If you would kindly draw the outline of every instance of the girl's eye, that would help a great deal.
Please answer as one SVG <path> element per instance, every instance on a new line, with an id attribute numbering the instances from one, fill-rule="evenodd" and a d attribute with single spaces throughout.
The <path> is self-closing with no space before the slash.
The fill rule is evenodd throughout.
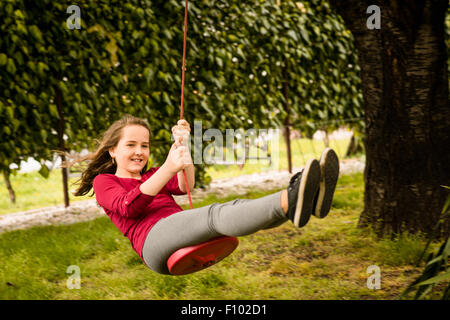
<path id="1" fill-rule="evenodd" d="M 145 145 L 141 146 L 144 148 L 148 148 L 150 146 Z M 134 146 L 134 144 L 127 144 L 127 146 L 131 146 L 130 147 Z"/>

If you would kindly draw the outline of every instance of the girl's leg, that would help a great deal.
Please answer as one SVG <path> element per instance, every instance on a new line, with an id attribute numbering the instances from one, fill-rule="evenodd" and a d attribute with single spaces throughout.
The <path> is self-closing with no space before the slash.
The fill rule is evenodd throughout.
<path id="1" fill-rule="evenodd" d="M 201 243 L 213 238 L 224 235 L 237 237 L 251 234 L 260 230 L 278 226 L 288 220 L 280 204 L 281 191 L 258 199 L 238 199 L 224 203 L 217 203 L 207 206 L 179 212 L 159 221 L 149 232 L 143 247 L 143 257 L 146 264 L 154 271 L 164 274 L 169 274 L 166 263 L 171 254 L 181 248 Z"/>

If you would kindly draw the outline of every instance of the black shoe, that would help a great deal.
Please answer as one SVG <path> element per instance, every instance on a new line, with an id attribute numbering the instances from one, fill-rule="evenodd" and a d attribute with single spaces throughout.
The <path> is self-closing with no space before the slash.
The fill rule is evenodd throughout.
<path id="1" fill-rule="evenodd" d="M 296 227 L 303 227 L 308 222 L 313 210 L 314 200 L 319 188 L 320 180 L 320 166 L 318 161 L 314 159 L 310 159 L 303 170 L 291 177 L 288 188 L 288 208 L 287 217 L 293 222 Z"/>
<path id="2" fill-rule="evenodd" d="M 330 148 L 326 148 L 323 152 L 320 159 L 320 165 L 321 175 L 319 191 L 316 196 L 315 200 L 314 205 L 313 215 L 319 218 L 323 218 L 327 216 L 330 210 L 334 193 L 339 175 L 339 162 L 338 157 L 334 151 Z"/>

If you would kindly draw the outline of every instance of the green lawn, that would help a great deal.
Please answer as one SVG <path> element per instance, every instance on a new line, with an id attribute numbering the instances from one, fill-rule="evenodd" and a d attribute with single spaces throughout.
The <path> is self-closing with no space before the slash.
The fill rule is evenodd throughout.
<path id="1" fill-rule="evenodd" d="M 415 263 L 426 243 L 421 237 L 405 235 L 398 239 L 378 239 L 369 229 L 357 229 L 357 221 L 363 207 L 363 178 L 361 174 L 340 177 L 332 210 L 326 219 L 320 220 L 313 217 L 305 228 L 296 229 L 289 223 L 274 229 L 261 231 L 255 234 L 240 238 L 240 245 L 232 255 L 217 265 L 195 274 L 180 277 L 162 276 L 145 267 L 131 247 L 127 238 L 123 237 L 107 217 L 67 226 L 55 226 L 39 227 L 0 234 L 0 299 L 395 299 L 422 270 L 423 266 L 415 267 Z M 46 180 L 37 173 L 18 174 L 11 178 L 17 197 L 17 204 L 11 205 L 3 180 L 0 180 L 0 214 L 62 204 L 61 173 L 55 169 Z M 300 167 L 311 157 L 318 158 L 324 147 L 323 142 L 304 139 L 297 139 L 292 141 L 293 167 Z M 208 168 L 208 174 L 214 179 L 236 176 L 269 170 L 267 161 L 256 164 L 246 164 L 242 170 L 235 165 L 216 165 Z M 377 265 L 381 271 L 381 290 L 367 289 L 367 267 Z M 67 288 L 68 266 L 79 266 L 81 273 L 81 289 L 71 289 Z M 200 202 L 193 203 L 195 207 L 232 200 L 235 195 L 220 199 L 213 193 Z M 287 169 L 286 149 L 281 139 L 280 146 L 278 169 Z M 331 145 L 342 158 L 349 140 L 332 141 Z M 241 198 L 257 198 L 270 193 L 255 190 Z M 71 201 L 84 200 L 90 197 L 75 198 L 71 195 Z M 77 178 L 71 178 L 70 183 L 76 182 Z M 75 186 L 71 185 L 69 189 L 74 190 Z"/>
<path id="2" fill-rule="evenodd" d="M 363 204 L 363 179 L 361 173 L 340 178 L 331 212 L 327 218 L 320 220 L 312 217 L 308 225 L 301 229 L 295 229 L 289 222 L 275 229 L 265 230 L 239 239 L 240 245 L 233 254 L 218 264 L 195 274 L 184 276 L 162 276 L 145 267 L 131 247 L 127 238 L 123 237 L 107 217 L 67 226 L 49 226 L 9 232 L 0 235 L 0 299 L 395 299 L 421 271 L 424 265 L 415 268 L 414 264 L 426 242 L 419 237 L 406 235 L 398 239 L 377 239 L 369 230 L 356 227 Z M 367 289 L 367 267 L 377 265 L 381 271 L 381 290 Z M 81 273 L 81 289 L 68 289 L 67 284 L 70 274 L 65 273 L 70 265 L 79 266 Z M 232 195 L 224 199 L 217 199 L 213 195 L 203 201 L 195 203 L 195 207 L 233 199 Z M 244 198 L 255 198 L 268 194 L 255 190 Z"/>
<path id="3" fill-rule="evenodd" d="M 39 208 L 64 204 L 61 169 L 51 171 L 48 180 L 41 176 L 38 172 L 20 173 L 11 176 L 10 179 L 16 195 L 16 203 L 12 205 L 3 178 L 0 181 L 0 214 L 10 213 L 35 209 Z M 72 185 L 78 178 L 71 178 L 69 184 L 69 195 L 71 202 L 89 199 L 89 196 L 78 197 L 74 197 L 70 191 L 76 189 L 76 187 Z"/>

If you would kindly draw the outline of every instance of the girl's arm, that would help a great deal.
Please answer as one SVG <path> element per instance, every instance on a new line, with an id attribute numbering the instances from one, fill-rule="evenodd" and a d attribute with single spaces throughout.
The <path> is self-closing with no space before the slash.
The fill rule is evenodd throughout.
<path id="1" fill-rule="evenodd" d="M 172 130 L 173 135 L 176 141 L 180 141 L 181 145 L 186 149 L 183 151 L 184 163 L 184 169 L 186 173 L 186 179 L 190 190 L 194 189 L 195 183 L 195 170 L 189 148 L 190 134 L 190 126 L 188 122 L 184 119 L 178 121 L 176 126 L 173 127 Z M 187 190 L 183 173 L 183 170 L 177 172 L 178 184 L 179 190 L 185 193 L 188 191 Z"/>
<path id="2" fill-rule="evenodd" d="M 171 169 L 165 162 L 152 176 L 140 185 L 140 189 L 142 193 L 148 195 L 152 196 L 156 196 L 159 192 L 167 183 L 171 179 L 175 173 Z"/>
<path id="3" fill-rule="evenodd" d="M 148 179 L 140 185 L 140 191 L 144 194 L 152 196 L 156 196 L 159 192 L 175 174 L 190 166 L 194 167 L 190 158 L 189 150 L 181 144 L 182 139 L 180 138 L 173 143 L 170 150 L 166 160 L 162 166 Z M 189 181 L 193 182 L 192 177 Z M 181 191 L 186 192 L 184 191 L 180 188 Z M 193 170 L 191 174 L 193 174 Z"/>
<path id="4" fill-rule="evenodd" d="M 188 183 L 189 189 L 191 192 L 194 188 L 195 184 L 195 168 L 193 164 L 191 164 L 185 168 L 186 176 Z M 177 175 L 179 188 L 182 192 L 186 193 L 187 191 L 183 174 L 183 170 L 177 173 Z"/>
<path id="5" fill-rule="evenodd" d="M 126 218 L 136 218 L 145 212 L 145 208 L 152 202 L 154 196 L 143 194 L 137 187 L 127 192 L 120 184 L 117 177 L 106 175 L 98 175 L 93 182 L 93 186 L 98 204 L 105 209 L 115 212 Z"/>
<path id="6" fill-rule="evenodd" d="M 175 138 L 175 141 L 172 145 L 166 160 L 157 172 L 153 174 L 150 178 L 140 185 L 140 189 L 143 194 L 154 196 L 161 190 L 174 175 L 178 173 L 179 188 L 183 192 L 187 191 L 185 187 L 184 178 L 182 173 L 182 169 L 186 169 L 186 174 L 190 190 L 194 187 L 195 181 L 195 172 L 194 168 L 187 144 L 190 130 L 189 125 L 186 120 L 179 120 L 177 125 L 172 128 L 172 132 Z"/>

